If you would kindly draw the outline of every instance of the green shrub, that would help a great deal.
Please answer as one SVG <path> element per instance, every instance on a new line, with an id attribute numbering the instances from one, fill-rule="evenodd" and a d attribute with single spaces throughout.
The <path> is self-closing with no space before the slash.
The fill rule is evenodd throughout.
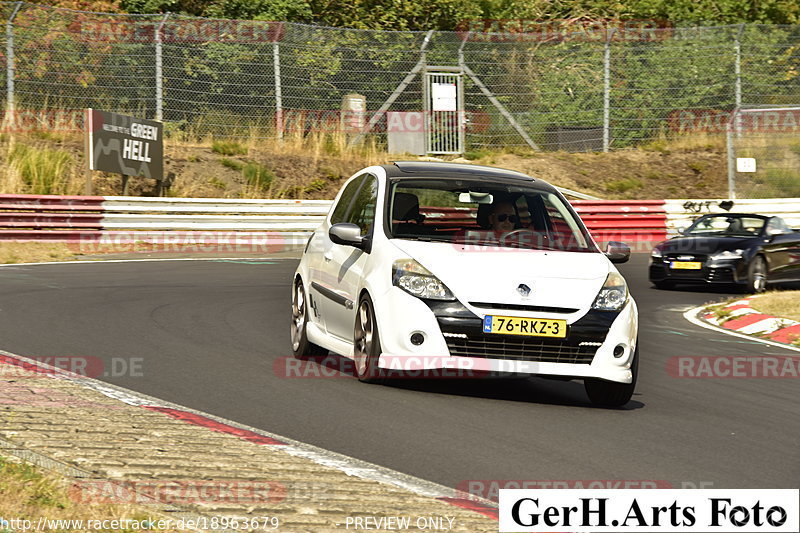
<path id="1" fill-rule="evenodd" d="M 250 162 L 245 164 L 242 170 L 244 177 L 249 184 L 264 189 L 268 188 L 276 177 L 274 173 L 267 167 L 254 162 Z"/>
<path id="2" fill-rule="evenodd" d="M 16 144 L 10 154 L 9 159 L 10 165 L 17 168 L 28 192 L 32 194 L 64 194 L 68 178 L 69 168 L 72 162 L 72 157 L 67 151 L 44 149 L 21 144 Z"/>
<path id="3" fill-rule="evenodd" d="M 247 148 L 243 146 L 239 143 L 234 141 L 214 141 L 212 144 L 212 151 L 219 154 L 229 156 L 247 154 Z"/>
<path id="4" fill-rule="evenodd" d="M 221 164 L 226 167 L 236 171 L 240 171 L 244 168 L 244 164 L 238 161 L 233 160 L 226 158 L 222 158 L 220 161 Z"/>
<path id="5" fill-rule="evenodd" d="M 643 182 L 636 178 L 626 178 L 606 183 L 605 188 L 608 192 L 623 193 L 632 190 L 638 189 L 643 187 Z"/>

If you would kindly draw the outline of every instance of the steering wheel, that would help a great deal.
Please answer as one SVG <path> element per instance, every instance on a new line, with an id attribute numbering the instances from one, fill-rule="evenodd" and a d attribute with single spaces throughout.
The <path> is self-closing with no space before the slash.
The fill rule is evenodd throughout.
<path id="1" fill-rule="evenodd" d="M 535 248 L 534 244 L 543 244 L 548 238 L 546 234 L 526 228 L 520 228 L 507 233 L 500 238 L 500 242 L 504 245 L 508 246 L 512 243 L 519 245 L 515 247 Z M 537 236 L 539 237 L 538 242 L 537 241 Z M 516 243 L 513 242 L 517 239 Z"/>

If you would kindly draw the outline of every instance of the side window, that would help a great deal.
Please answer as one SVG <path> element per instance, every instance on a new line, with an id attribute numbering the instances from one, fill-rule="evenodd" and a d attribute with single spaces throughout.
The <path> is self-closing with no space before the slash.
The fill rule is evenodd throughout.
<path id="1" fill-rule="evenodd" d="M 781 233 L 785 232 L 790 233 L 791 229 L 782 219 L 778 217 L 774 217 L 769 220 L 767 227 L 767 234 Z"/>
<path id="2" fill-rule="evenodd" d="M 378 181 L 376 177 L 372 175 L 366 175 L 363 180 L 363 184 L 358 192 L 354 202 L 347 221 L 355 224 L 360 227 L 362 236 L 369 233 L 372 229 L 374 223 L 377 198 L 378 185 Z"/>
<path id="3" fill-rule="evenodd" d="M 334 208 L 331 218 L 331 224 L 334 224 L 348 221 L 346 217 L 357 193 L 366 176 L 360 176 L 355 179 L 346 186 L 340 197 L 338 202 Z"/>

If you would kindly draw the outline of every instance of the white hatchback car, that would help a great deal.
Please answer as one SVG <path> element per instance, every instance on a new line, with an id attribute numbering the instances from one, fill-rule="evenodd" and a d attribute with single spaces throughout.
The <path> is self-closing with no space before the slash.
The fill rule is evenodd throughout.
<path id="1" fill-rule="evenodd" d="M 590 400 L 597 405 L 618 406 L 628 403 L 636 386 L 638 313 L 624 280 L 612 263 L 627 262 L 631 251 L 623 243 L 610 243 L 602 253 L 573 209 L 555 187 L 518 172 L 474 165 L 420 162 L 399 162 L 364 169 L 345 182 L 324 222 L 309 239 L 293 281 L 291 339 L 295 356 L 323 355 L 330 351 L 354 360 L 359 380 L 380 383 L 392 369 L 473 369 L 512 375 L 528 374 L 561 379 L 582 378 Z"/>

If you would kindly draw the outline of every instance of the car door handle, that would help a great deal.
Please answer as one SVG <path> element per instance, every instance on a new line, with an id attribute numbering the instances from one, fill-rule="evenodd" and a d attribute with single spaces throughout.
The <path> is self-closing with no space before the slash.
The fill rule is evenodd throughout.
<path id="1" fill-rule="evenodd" d="M 326 253 L 322 256 L 325 261 L 326 262 L 330 262 L 332 259 L 332 254 Z"/>

